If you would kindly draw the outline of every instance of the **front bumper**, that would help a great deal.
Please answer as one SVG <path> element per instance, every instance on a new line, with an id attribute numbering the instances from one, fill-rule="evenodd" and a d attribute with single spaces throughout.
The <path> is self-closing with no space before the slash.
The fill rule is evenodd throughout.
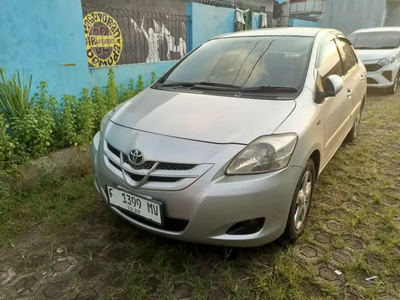
<path id="1" fill-rule="evenodd" d="M 382 67 L 378 66 L 378 60 L 373 62 L 366 62 L 365 64 L 367 71 L 367 86 L 371 88 L 388 88 L 393 86 L 394 82 L 396 76 L 398 71 L 398 67 L 395 63 Z"/>
<path id="2" fill-rule="evenodd" d="M 225 176 L 219 173 L 222 166 L 216 164 L 192 184 L 182 190 L 168 191 L 145 189 L 133 189 L 109 170 L 103 158 L 101 138 L 98 133 L 94 138 L 91 148 L 91 152 L 94 174 L 95 186 L 104 199 L 108 203 L 105 187 L 110 186 L 118 187 L 132 194 L 147 196 L 162 203 L 165 209 L 164 214 L 165 219 L 184 221 L 186 225 L 179 231 L 161 228 L 138 219 L 114 207 L 110 207 L 116 214 L 131 223 L 147 231 L 167 237 L 183 241 L 235 247 L 254 247 L 268 243 L 280 237 L 285 228 L 295 188 L 302 171 L 301 167 L 289 167 L 276 172 L 256 175 L 234 176 Z M 265 223 L 261 230 L 253 234 L 237 235 L 226 234 L 227 230 L 236 223 L 255 218 L 265 218 Z M 239 152 L 243 146 L 237 145 L 230 145 L 232 152 Z"/>

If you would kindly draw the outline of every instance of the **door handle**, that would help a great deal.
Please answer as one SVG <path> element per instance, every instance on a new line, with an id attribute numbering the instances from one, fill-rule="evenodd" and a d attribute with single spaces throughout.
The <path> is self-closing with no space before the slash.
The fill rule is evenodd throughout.
<path id="1" fill-rule="evenodd" d="M 353 90 L 349 89 L 348 88 L 347 93 L 348 98 L 350 98 L 353 92 Z"/>

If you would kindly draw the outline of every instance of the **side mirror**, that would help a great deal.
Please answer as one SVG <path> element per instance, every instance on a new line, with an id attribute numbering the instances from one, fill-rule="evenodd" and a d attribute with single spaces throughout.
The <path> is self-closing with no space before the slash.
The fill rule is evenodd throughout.
<path id="1" fill-rule="evenodd" d="M 343 88 L 343 82 L 342 78 L 337 75 L 330 75 L 327 79 L 325 84 L 324 91 L 327 97 L 332 97 L 337 95 Z"/>
<path id="2" fill-rule="evenodd" d="M 316 102 L 320 104 L 327 97 L 333 97 L 337 95 L 343 88 L 343 81 L 341 77 L 337 75 L 331 75 L 326 79 L 324 87 L 324 91 L 318 91 L 316 97 Z"/>

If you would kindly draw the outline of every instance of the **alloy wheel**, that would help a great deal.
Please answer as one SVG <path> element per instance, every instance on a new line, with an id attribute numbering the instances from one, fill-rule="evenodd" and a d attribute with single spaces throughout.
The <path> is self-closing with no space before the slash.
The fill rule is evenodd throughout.
<path id="1" fill-rule="evenodd" d="M 297 231 L 304 225 L 306 218 L 310 205 L 312 191 L 313 185 L 313 178 L 311 170 L 307 170 L 303 176 L 301 184 L 297 197 L 296 204 L 296 208 L 294 216 L 294 224 Z"/>

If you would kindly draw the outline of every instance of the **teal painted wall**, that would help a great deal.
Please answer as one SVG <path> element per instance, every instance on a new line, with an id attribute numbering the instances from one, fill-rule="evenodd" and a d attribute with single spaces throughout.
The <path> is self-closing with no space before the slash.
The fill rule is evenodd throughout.
<path id="1" fill-rule="evenodd" d="M 292 27 L 321 27 L 321 23 L 310 21 L 298 19 L 290 19 L 289 22 L 289 26 Z"/>
<path id="2" fill-rule="evenodd" d="M 192 28 L 193 32 L 192 41 L 192 47 L 195 48 L 204 42 L 216 36 L 226 33 L 235 32 L 235 10 L 230 8 L 216 7 L 210 5 L 206 5 L 198 3 L 188 3 L 188 15 L 192 17 Z"/>
<path id="3" fill-rule="evenodd" d="M 88 65 L 86 55 L 85 43 L 82 20 L 81 0 L 0 0 L 0 29 L 1 35 L 0 68 L 3 68 L 8 76 L 14 74 L 17 70 L 24 71 L 26 77 L 33 74 L 33 93 L 41 80 L 48 82 L 50 94 L 60 97 L 65 93 L 73 95 L 79 95 L 81 88 L 86 87 L 88 82 Z"/>
<path id="4" fill-rule="evenodd" d="M 252 29 L 259 29 L 261 25 L 261 14 L 259 13 L 253 13 L 252 22 Z"/>
<path id="5" fill-rule="evenodd" d="M 114 71 L 115 76 L 115 80 L 117 84 L 123 84 L 128 87 L 129 80 L 133 78 L 136 82 L 140 74 L 143 78 L 145 87 L 149 86 L 151 82 L 151 73 L 155 71 L 157 79 L 160 76 L 170 68 L 177 62 L 175 61 L 166 61 L 150 64 L 142 63 L 144 64 L 118 65 L 112 67 Z M 90 88 L 97 86 L 102 87 L 106 86 L 108 77 L 107 76 L 109 67 L 102 67 L 98 68 L 89 68 L 89 84 Z"/>

